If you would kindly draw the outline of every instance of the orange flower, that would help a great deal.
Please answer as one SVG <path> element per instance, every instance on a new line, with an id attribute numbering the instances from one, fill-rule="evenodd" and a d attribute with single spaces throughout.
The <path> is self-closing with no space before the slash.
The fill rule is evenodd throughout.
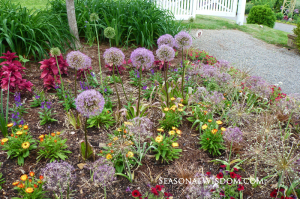
<path id="1" fill-rule="evenodd" d="M 23 185 L 22 183 L 18 185 L 18 188 L 24 188 L 24 183 Z"/>
<path id="2" fill-rule="evenodd" d="M 33 172 L 31 172 L 28 174 L 32 177 L 36 174 Z"/>
<path id="3" fill-rule="evenodd" d="M 111 150 L 111 154 L 112 153 L 115 151 Z"/>
<path id="4" fill-rule="evenodd" d="M 23 129 L 26 130 L 28 129 L 28 125 L 24 125 Z"/>
<path id="5" fill-rule="evenodd" d="M 103 150 L 100 150 L 100 153 L 103 153 Z"/>
<path id="6" fill-rule="evenodd" d="M 18 138 L 18 136 L 15 136 L 15 138 Z"/>
<path id="7" fill-rule="evenodd" d="M 54 138 L 55 134 L 56 133 L 51 133 L 51 137 L 52 135 Z"/>
<path id="8" fill-rule="evenodd" d="M 11 137 L 14 137 L 14 134 L 11 134 Z"/>
<path id="9" fill-rule="evenodd" d="M 209 140 L 209 138 L 206 139 Z"/>
<path id="10" fill-rule="evenodd" d="M 32 182 L 32 179 L 29 179 L 29 182 Z"/>
<path id="11" fill-rule="evenodd" d="M 9 123 L 8 125 L 7 123 L 7 127 L 12 127 L 13 125 L 13 123 Z"/>
<path id="12" fill-rule="evenodd" d="M 111 154 L 107 154 L 106 157 L 106 159 L 112 159 L 112 155 Z"/>
<path id="13" fill-rule="evenodd" d="M 34 187 L 37 188 L 38 188 L 38 185 L 34 184 Z"/>
<path id="14" fill-rule="evenodd" d="M 40 135 L 39 138 L 40 139 L 44 138 L 45 136 L 44 135 Z"/>
<path id="15" fill-rule="evenodd" d="M 28 178 L 29 177 L 25 174 L 20 177 L 20 178 L 22 181 L 26 181 Z"/>
<path id="16" fill-rule="evenodd" d="M 112 143 L 109 143 L 108 146 L 112 146 Z"/>
<path id="17" fill-rule="evenodd" d="M 43 142 L 45 140 L 42 138 L 41 137 L 40 142 Z"/>
<path id="18" fill-rule="evenodd" d="M 57 140 L 54 140 L 55 143 L 57 143 Z"/>
<path id="19" fill-rule="evenodd" d="M 124 133 L 127 133 L 126 129 L 125 131 L 124 129 Z"/>
<path id="20" fill-rule="evenodd" d="M 4 142 L 1 142 L 1 145 L 4 145 Z"/>
<path id="21" fill-rule="evenodd" d="M 15 186 L 19 185 L 19 181 L 15 181 L 17 182 L 13 182 L 12 185 Z"/>
<path id="22" fill-rule="evenodd" d="M 208 122 L 211 123 L 213 121 L 210 119 L 208 119 Z"/>
<path id="23" fill-rule="evenodd" d="M 39 177 L 40 180 L 43 180 L 44 177 L 41 175 Z"/>
<path id="24" fill-rule="evenodd" d="M 40 184 L 43 182 L 40 180 L 37 182 Z"/>
<path id="25" fill-rule="evenodd" d="M 219 131 L 217 129 L 213 129 L 211 132 L 214 134 L 215 134 Z"/>
<path id="26" fill-rule="evenodd" d="M 33 188 L 29 187 L 24 190 L 28 193 L 31 193 L 35 190 Z"/>
<path id="27" fill-rule="evenodd" d="M 19 128 L 22 128 L 22 125 L 18 125 Z"/>
<path id="28" fill-rule="evenodd" d="M 57 136 L 58 135 L 62 134 L 60 132 L 56 132 Z"/>

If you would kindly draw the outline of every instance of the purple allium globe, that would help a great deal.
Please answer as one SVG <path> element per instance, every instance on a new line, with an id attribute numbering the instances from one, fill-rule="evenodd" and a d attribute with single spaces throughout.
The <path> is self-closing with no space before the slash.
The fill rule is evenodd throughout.
<path id="1" fill-rule="evenodd" d="M 91 58 L 84 54 L 79 51 L 72 51 L 67 55 L 66 60 L 67 62 L 71 68 L 75 68 L 76 70 L 85 69 L 89 69 L 87 68 L 91 67 Z"/>
<path id="2" fill-rule="evenodd" d="M 72 183 L 75 181 L 76 177 L 75 170 L 73 166 L 66 162 L 59 162 L 55 161 L 47 164 L 46 167 L 41 170 L 41 175 L 43 176 L 46 183 L 45 184 L 46 189 L 57 192 L 62 193 L 66 191 L 67 191 L 67 189 L 71 187 Z"/>
<path id="3" fill-rule="evenodd" d="M 104 107 L 105 101 L 102 95 L 97 91 L 93 89 L 91 90 L 86 90 L 79 94 L 75 100 L 76 109 L 84 116 L 90 118 L 88 117 L 99 115 L 102 111 Z"/>
<path id="4" fill-rule="evenodd" d="M 170 47 L 174 47 L 175 43 L 175 39 L 170 34 L 166 34 L 161 36 L 160 36 L 158 40 L 157 41 L 158 47 L 160 47 L 162 45 L 166 45 Z"/>
<path id="5" fill-rule="evenodd" d="M 229 129 L 228 127 L 224 133 L 224 139 L 230 143 L 232 142 L 237 143 L 239 143 L 243 141 L 243 132 L 239 129 L 241 128 L 235 127 L 230 127 Z"/>
<path id="6" fill-rule="evenodd" d="M 182 48 L 186 49 L 190 47 L 192 44 L 192 38 L 189 33 L 185 32 L 186 31 L 182 31 L 180 32 L 176 35 L 175 36 L 175 46 L 180 49 Z"/>
<path id="7" fill-rule="evenodd" d="M 158 60 L 165 61 L 169 61 L 173 60 L 175 56 L 175 52 L 173 48 L 167 45 L 161 45 L 156 52 L 157 56 L 160 59 Z"/>
<path id="8" fill-rule="evenodd" d="M 105 63 L 111 66 L 113 65 L 118 66 L 122 65 L 125 58 L 125 56 L 123 52 L 120 49 L 113 47 L 110 48 L 105 50 L 104 55 L 103 53 L 104 60 L 105 58 Z"/>
<path id="9" fill-rule="evenodd" d="M 130 58 L 132 62 L 133 66 L 138 67 L 136 68 L 142 67 L 142 69 L 149 69 L 152 65 L 154 61 L 154 57 L 153 53 L 145 48 L 138 48 L 132 52 Z"/>

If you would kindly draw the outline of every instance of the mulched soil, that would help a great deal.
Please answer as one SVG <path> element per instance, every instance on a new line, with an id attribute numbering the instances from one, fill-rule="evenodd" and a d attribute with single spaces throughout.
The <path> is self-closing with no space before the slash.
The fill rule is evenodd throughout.
<path id="1" fill-rule="evenodd" d="M 209 171 L 213 174 L 218 174 L 220 166 L 209 162 L 217 157 L 212 157 L 206 152 L 200 150 L 199 139 L 199 133 L 191 128 L 191 123 L 184 121 L 180 127 L 183 133 L 178 142 L 183 151 L 180 158 L 168 164 L 164 164 L 156 161 L 151 155 L 147 155 L 143 160 L 143 165 L 134 169 L 135 178 L 133 183 L 122 177 L 118 177 L 113 186 L 109 187 L 107 194 L 109 199 L 121 199 L 132 198 L 130 193 L 125 191 L 128 186 L 133 190 L 137 189 L 144 193 L 148 191 L 149 177 L 154 179 L 159 175 L 163 178 L 173 178 L 192 177 L 195 172 L 205 172 Z M 33 93 L 28 92 L 22 93 L 21 97 L 28 112 L 23 118 L 29 126 L 32 136 L 37 140 L 39 135 L 58 131 L 63 132 L 61 136 L 67 139 L 68 150 L 72 151 L 67 161 L 76 168 L 76 183 L 72 185 L 72 198 L 81 199 L 89 199 L 104 198 L 103 191 L 100 187 L 96 187 L 89 181 L 90 177 L 89 171 L 85 169 L 81 170 L 77 165 L 83 162 L 79 152 L 79 142 L 84 139 L 84 134 L 82 130 L 74 130 L 67 125 L 65 113 L 61 104 L 56 96 L 54 91 L 48 91 L 46 95 L 46 99 L 51 99 L 56 114 L 55 118 L 59 122 L 54 122 L 43 126 L 39 125 L 39 108 L 30 108 L 30 103 L 33 97 Z M 45 167 L 48 162 L 44 159 L 37 163 L 37 150 L 33 150 L 25 160 L 24 166 L 19 166 L 16 159 L 7 159 L 7 155 L 4 151 L 0 151 L 0 162 L 3 162 L 1 170 L 6 181 L 3 185 L 3 191 L 0 191 L 0 198 L 11 198 L 17 196 L 17 192 L 13 188 L 12 182 L 18 180 L 22 174 L 33 171 L 39 174 L 41 168 Z M 111 133 L 116 127 L 116 126 L 108 130 L 92 128 L 88 129 L 88 139 L 98 154 L 100 150 L 99 143 L 107 143 L 108 138 L 106 134 Z M 24 78 L 32 82 L 38 91 L 43 89 L 43 81 L 40 77 L 41 71 L 39 68 L 40 64 L 36 62 L 31 62 L 31 65 L 27 64 Z M 269 198 L 268 194 L 271 189 L 267 189 L 265 194 L 261 188 L 253 189 L 250 185 L 245 185 L 244 198 L 264 199 Z M 99 73 L 97 45 L 91 46 L 83 45 L 82 52 L 92 58 L 93 71 Z M 167 191 L 173 194 L 175 198 L 185 198 L 184 189 L 185 185 L 175 184 L 164 184 Z M 137 97 L 138 88 L 129 85 L 129 70 L 126 70 L 122 76 L 128 96 L 132 96 Z M 63 77 L 65 85 L 69 89 L 74 91 L 74 74 L 73 70 L 69 70 L 69 75 Z M 154 122 L 158 127 L 158 120 L 162 117 L 161 112 L 156 111 L 150 116 Z M 248 177 L 251 175 L 245 171 L 254 169 L 244 167 L 244 171 L 237 172 L 244 177 Z M 104 67 L 105 64 L 102 58 L 102 69 L 104 76 L 110 75 L 110 71 Z M 126 50 L 122 48 L 127 60 L 134 49 L 130 48 Z M 125 102 L 121 86 L 119 83 L 118 88 L 120 92 L 123 104 L 125 104 Z M 174 66 L 180 62 L 180 52 L 176 59 L 172 62 Z M 224 159 L 228 156 L 228 152 L 224 151 L 222 155 L 217 158 Z M 107 45 L 101 45 L 101 55 L 109 46 Z M 10 104 L 14 103 L 13 95 L 10 96 Z M 111 95 L 112 100 L 116 102 L 116 95 Z M 158 179 L 153 185 L 162 182 Z M 53 195 L 49 195 L 50 198 L 55 198 Z M 156 49 L 153 49 L 154 55 Z"/>

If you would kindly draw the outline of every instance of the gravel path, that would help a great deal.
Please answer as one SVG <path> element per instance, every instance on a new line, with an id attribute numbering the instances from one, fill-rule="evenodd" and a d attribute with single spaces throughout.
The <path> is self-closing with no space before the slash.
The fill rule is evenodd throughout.
<path id="1" fill-rule="evenodd" d="M 242 69 L 249 68 L 251 69 L 251 74 L 263 77 L 267 81 L 272 84 L 280 82 L 284 83 L 281 87 L 283 91 L 288 94 L 293 93 L 300 93 L 300 55 L 295 51 L 290 51 L 285 48 L 281 48 L 271 44 L 268 44 L 245 33 L 237 30 L 203 30 L 203 35 L 193 42 L 194 47 L 209 52 L 209 54 L 215 56 L 217 59 L 226 60 L 232 63 L 232 66 Z M 196 31 L 192 31 L 193 36 Z"/>

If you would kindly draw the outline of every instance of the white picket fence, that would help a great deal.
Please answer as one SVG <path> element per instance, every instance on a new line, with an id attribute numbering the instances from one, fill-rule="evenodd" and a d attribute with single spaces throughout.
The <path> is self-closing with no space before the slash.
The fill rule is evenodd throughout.
<path id="1" fill-rule="evenodd" d="M 171 11 L 174 15 L 177 20 L 187 20 L 192 17 L 195 18 L 196 14 L 210 15 L 219 16 L 228 16 L 232 17 L 236 15 L 237 7 L 237 0 L 155 0 L 157 6 L 163 9 L 165 9 Z"/>

